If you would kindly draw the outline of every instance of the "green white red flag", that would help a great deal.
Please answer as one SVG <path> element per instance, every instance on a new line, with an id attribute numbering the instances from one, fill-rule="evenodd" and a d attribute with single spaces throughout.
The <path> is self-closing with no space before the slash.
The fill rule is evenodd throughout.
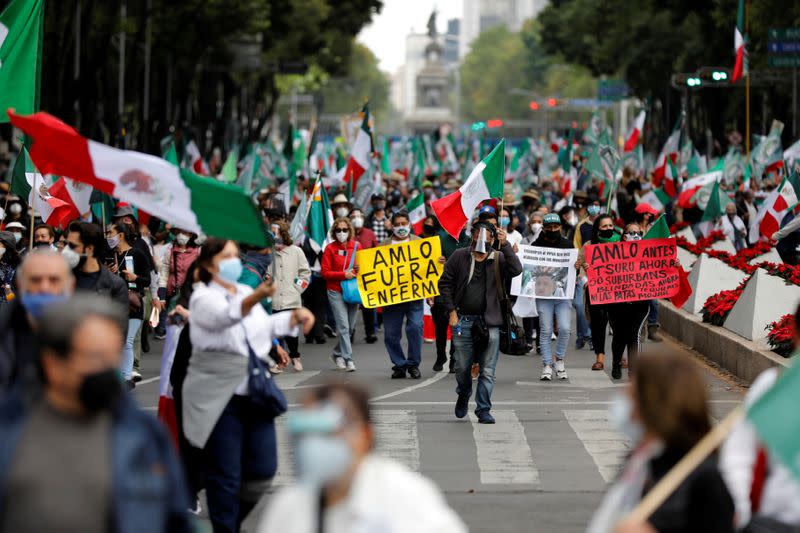
<path id="1" fill-rule="evenodd" d="M 44 222 L 54 227 L 60 227 L 68 221 L 67 219 L 71 211 L 68 203 L 52 195 L 50 191 L 52 180 L 49 176 L 44 176 L 34 165 L 29 156 L 27 149 L 23 146 L 14 166 L 12 173 L 11 193 L 25 199 L 30 207 L 34 210 L 36 216 L 41 217 Z"/>
<path id="2" fill-rule="evenodd" d="M 372 134 L 369 122 L 370 118 L 368 104 L 365 104 L 362 109 L 363 119 L 350 153 L 344 173 L 344 181 L 348 183 L 352 180 L 353 182 L 352 190 L 356 190 L 358 181 L 370 165 L 371 155 L 374 150 Z"/>
<path id="3" fill-rule="evenodd" d="M 748 73 L 748 63 L 746 47 L 745 32 L 745 0 L 738 0 L 737 23 L 734 33 L 734 44 L 735 62 L 730 82 L 735 83 Z"/>
<path id="4" fill-rule="evenodd" d="M 422 233 L 424 221 L 426 217 L 425 201 L 424 196 L 421 192 L 413 197 L 406 205 L 405 208 L 409 215 L 409 220 L 412 226 L 412 231 L 418 235 Z"/>
<path id="5" fill-rule="evenodd" d="M 634 150 L 638 144 L 643 130 L 646 116 L 646 110 L 641 110 L 635 119 L 624 145 L 624 152 L 630 152 Z"/>
<path id="6" fill-rule="evenodd" d="M 798 202 L 798 197 L 796 192 L 790 181 L 785 177 L 779 187 L 769 195 L 760 209 L 754 223 L 750 229 L 750 237 L 753 242 L 761 236 L 771 239 L 773 234 L 780 229 L 780 225 L 784 218 Z"/>
<path id="7" fill-rule="evenodd" d="M 502 197 L 504 185 L 505 161 L 505 139 L 502 139 L 489 155 L 476 165 L 463 185 L 455 192 L 435 201 L 431 202 L 431 207 L 443 227 L 453 238 L 457 239 L 462 229 L 480 203 L 486 199 Z"/>
<path id="8" fill-rule="evenodd" d="M 119 150 L 82 137 L 72 128 L 51 115 L 42 112 L 27 116 L 9 113 L 12 123 L 33 139 L 30 157 L 43 173 L 69 176 L 107 194 L 129 203 L 177 227 L 197 233 L 240 241 L 266 247 L 266 228 L 252 201 L 240 188 L 222 183 L 213 179 L 203 178 L 185 169 L 180 169 L 158 157 L 132 151 Z"/>
<path id="9" fill-rule="evenodd" d="M 675 164 L 679 151 L 679 144 L 681 131 L 680 126 L 683 119 L 679 119 L 670 135 L 664 145 L 658 157 L 653 173 L 653 179 L 654 185 L 661 186 L 661 181 L 664 177 L 668 169 L 668 160 Z"/>

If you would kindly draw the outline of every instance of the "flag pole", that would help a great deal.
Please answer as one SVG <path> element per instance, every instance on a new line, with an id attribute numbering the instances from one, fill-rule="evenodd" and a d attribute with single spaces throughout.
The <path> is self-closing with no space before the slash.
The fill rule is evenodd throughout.
<path id="1" fill-rule="evenodd" d="M 35 214 L 35 209 L 32 205 L 31 208 L 30 229 L 29 246 L 28 251 L 33 249 L 34 240 Z"/>
<path id="2" fill-rule="evenodd" d="M 746 107 L 746 133 L 745 137 L 746 149 L 746 155 L 749 165 L 750 153 L 750 73 L 748 67 L 745 77 Z M 745 36 L 748 35 L 749 29 L 749 0 L 745 0 Z M 747 57 L 743 58 L 743 62 L 747 62 Z M 746 53 L 746 43 L 745 45 L 745 55 Z"/>

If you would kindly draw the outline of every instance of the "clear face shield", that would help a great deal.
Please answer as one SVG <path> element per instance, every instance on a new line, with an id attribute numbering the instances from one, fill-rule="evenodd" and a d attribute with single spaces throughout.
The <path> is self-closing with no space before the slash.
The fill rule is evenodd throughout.
<path id="1" fill-rule="evenodd" d="M 487 228 L 481 227 L 478 230 L 477 239 L 475 243 L 474 251 L 480 253 L 487 253 L 491 250 L 492 237 L 490 232 Z"/>

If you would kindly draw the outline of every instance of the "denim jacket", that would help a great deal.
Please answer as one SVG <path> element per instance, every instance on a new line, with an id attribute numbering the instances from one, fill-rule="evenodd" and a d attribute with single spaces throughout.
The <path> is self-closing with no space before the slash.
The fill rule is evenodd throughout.
<path id="1" fill-rule="evenodd" d="M 189 506 L 185 481 L 174 451 L 174 445 L 156 419 L 139 410 L 126 393 L 112 414 L 111 442 L 112 450 L 112 493 L 111 498 L 113 530 L 120 533 L 192 532 L 193 526 L 187 510 Z M 0 400 L 0 509 L 5 503 L 5 483 L 25 424 L 30 405 L 14 390 Z"/>

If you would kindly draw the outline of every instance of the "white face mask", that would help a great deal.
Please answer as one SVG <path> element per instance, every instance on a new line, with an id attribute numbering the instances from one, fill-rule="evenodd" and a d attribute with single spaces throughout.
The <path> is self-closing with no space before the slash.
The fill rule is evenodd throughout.
<path id="1" fill-rule="evenodd" d="M 538 234 L 542 230 L 543 226 L 543 224 L 539 223 L 532 223 L 531 225 L 531 229 L 534 233 Z"/>
<path id="2" fill-rule="evenodd" d="M 626 436 L 635 445 L 640 442 L 644 434 L 644 429 L 640 423 L 632 419 L 633 405 L 629 397 L 626 393 L 618 392 L 612 398 L 612 402 L 609 407 L 609 419 L 615 429 Z"/>
<path id="3" fill-rule="evenodd" d="M 13 232 L 14 238 L 16 243 L 20 242 L 22 235 L 21 233 Z"/>
<path id="4" fill-rule="evenodd" d="M 22 207 L 19 203 L 15 203 L 8 207 L 11 214 L 17 215 L 21 213 L 22 211 Z"/>
<path id="5" fill-rule="evenodd" d="M 337 217 L 345 217 L 347 216 L 349 212 L 348 208 L 344 207 L 341 207 L 336 209 L 336 213 Z"/>
<path id="6" fill-rule="evenodd" d="M 186 246 L 191 238 L 188 235 L 184 234 L 178 234 L 175 239 L 176 243 L 180 246 Z"/>
<path id="7" fill-rule="evenodd" d="M 351 221 L 353 225 L 356 229 L 359 229 L 363 227 L 364 223 L 364 219 L 360 217 L 354 217 Z"/>
<path id="8" fill-rule="evenodd" d="M 336 238 L 340 243 L 344 243 L 348 240 L 349 236 L 349 232 L 347 231 L 342 232 L 338 231 L 335 234 Z"/>

